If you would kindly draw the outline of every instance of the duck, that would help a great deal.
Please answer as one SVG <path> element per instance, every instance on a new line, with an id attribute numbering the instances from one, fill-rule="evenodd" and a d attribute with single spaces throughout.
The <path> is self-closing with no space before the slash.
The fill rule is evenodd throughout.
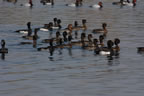
<path id="1" fill-rule="evenodd" d="M 49 22 L 49 24 L 44 24 L 44 27 L 40 28 L 41 31 L 49 31 L 58 30 L 59 28 L 59 31 L 62 27 L 61 24 L 61 20 L 59 19 L 58 18 L 57 23 L 55 23 L 55 20 L 53 25 L 53 22 Z M 56 26 L 54 25 L 56 24 Z"/>
<path id="2" fill-rule="evenodd" d="M 53 39 L 53 41 L 58 42 L 61 34 L 60 33 L 58 30 L 56 33 L 56 38 L 44 39 L 43 38 L 42 43 L 48 43 L 52 40 L 50 39 Z"/>
<path id="3" fill-rule="evenodd" d="M 41 0 L 40 2 L 44 5 L 54 5 L 54 0 Z"/>
<path id="4" fill-rule="evenodd" d="M 99 37 L 99 44 L 97 44 L 101 47 L 104 47 L 104 41 L 103 43 L 104 37 L 105 36 L 101 35 Z"/>
<path id="5" fill-rule="evenodd" d="M 137 52 L 140 53 L 144 52 L 144 47 L 137 47 Z"/>
<path id="6" fill-rule="evenodd" d="M 119 52 L 120 50 L 119 43 L 120 45 L 120 39 L 119 38 L 115 38 L 114 41 L 115 46 L 114 49 L 113 47 L 114 51 Z"/>
<path id="7" fill-rule="evenodd" d="M 94 8 L 103 8 L 103 4 L 104 3 L 100 2 L 97 4 L 92 5 L 89 7 Z"/>
<path id="8" fill-rule="evenodd" d="M 129 2 L 129 0 L 126 0 L 128 1 L 121 0 L 118 2 L 114 2 L 111 4 L 116 5 L 123 5 L 123 3 L 127 3 L 127 1 Z"/>
<path id="9" fill-rule="evenodd" d="M 31 22 L 27 22 L 27 29 L 23 29 L 17 30 L 15 32 L 24 34 L 28 34 L 28 31 L 32 30 L 31 29 Z"/>
<path id="10" fill-rule="evenodd" d="M 20 45 L 33 44 L 34 49 L 37 45 L 37 41 L 38 37 L 36 32 L 35 30 L 35 34 L 32 36 L 28 38 L 33 40 L 33 42 L 21 42 Z"/>
<path id="11" fill-rule="evenodd" d="M 5 44 L 6 44 L 4 39 L 2 39 L 1 42 L 1 46 L 0 53 L 4 54 L 7 53 L 8 53 L 8 48 L 5 48 Z"/>
<path id="12" fill-rule="evenodd" d="M 29 2 L 25 4 L 21 4 L 20 6 L 22 6 L 31 7 L 32 9 L 33 5 L 32 0 L 29 0 Z"/>
<path id="13" fill-rule="evenodd" d="M 68 24 L 67 28 L 59 30 L 61 32 L 67 32 L 67 34 L 71 34 L 73 30 L 73 25 L 72 24 Z"/>
<path id="14" fill-rule="evenodd" d="M 102 23 L 102 29 L 94 29 L 93 28 L 92 33 L 107 33 L 108 32 L 106 28 L 107 26 L 107 24 L 106 23 Z"/>
<path id="15" fill-rule="evenodd" d="M 29 30 L 29 33 L 25 36 L 23 36 L 21 37 L 29 40 L 33 40 L 33 37 L 39 38 L 37 34 L 37 33 L 39 29 L 40 28 L 35 28 L 34 31 L 34 35 L 32 37 L 31 33 L 32 35 L 32 30 Z"/>
<path id="16" fill-rule="evenodd" d="M 99 48 L 98 43 L 98 39 L 94 38 L 93 41 L 89 41 L 92 42 L 83 48 L 90 51 L 94 50 L 97 51 Z"/>
<path id="17" fill-rule="evenodd" d="M 114 51 L 112 46 L 114 45 L 113 41 L 112 40 L 108 40 L 107 43 L 107 47 L 100 47 L 100 49 L 99 54 L 102 55 L 113 56 L 114 55 Z"/>
<path id="18" fill-rule="evenodd" d="M 82 6 L 82 0 L 76 0 L 75 3 L 67 4 L 65 5 L 67 6 L 74 7 L 78 7 Z"/>
<path id="19" fill-rule="evenodd" d="M 134 7 L 136 6 L 136 0 L 133 0 L 132 3 L 128 2 L 123 3 L 124 5 Z"/>
<path id="20" fill-rule="evenodd" d="M 86 30 L 87 29 L 86 22 L 87 22 L 86 19 L 82 19 L 82 26 L 78 26 L 78 22 L 76 20 L 74 23 L 74 27 L 72 29 L 75 31 L 82 30 Z"/>
<path id="21" fill-rule="evenodd" d="M 61 19 L 59 19 L 55 20 L 57 18 L 54 18 L 54 24 L 52 27 L 54 29 L 61 29 L 62 28 L 61 23 Z"/>
<path id="22" fill-rule="evenodd" d="M 48 23 L 50 24 L 44 24 L 44 27 L 40 28 L 40 31 L 53 31 L 53 27 L 52 29 L 53 23 L 51 22 Z"/>
<path id="23" fill-rule="evenodd" d="M 79 40 L 71 41 L 71 45 L 75 46 L 79 46 L 83 48 L 87 45 L 85 44 L 89 42 L 84 39 L 86 39 L 86 35 L 83 31 L 83 33 L 81 33 L 81 40 Z"/>

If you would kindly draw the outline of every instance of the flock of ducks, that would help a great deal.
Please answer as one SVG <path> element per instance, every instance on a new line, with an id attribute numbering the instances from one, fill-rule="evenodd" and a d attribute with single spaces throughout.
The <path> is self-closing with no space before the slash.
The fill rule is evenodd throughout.
<path id="1" fill-rule="evenodd" d="M 119 53 L 120 49 L 119 45 L 120 43 L 120 39 L 118 38 L 113 39 L 115 40 L 110 40 L 106 41 L 106 46 L 104 41 L 108 32 L 106 28 L 107 24 L 106 23 L 102 23 L 102 28 L 100 29 L 93 29 L 91 33 L 87 34 L 85 31 L 87 30 L 87 26 L 86 25 L 87 21 L 86 19 L 82 19 L 82 25 L 80 25 L 79 26 L 78 21 L 74 21 L 74 24 L 68 24 L 66 28 L 63 28 L 61 25 L 61 20 L 56 18 L 53 18 L 53 21 L 48 23 L 49 24 L 44 24 L 44 26 L 39 28 L 35 28 L 33 34 L 33 31 L 31 27 L 31 22 L 28 22 L 27 25 L 27 29 L 23 29 L 17 30 L 15 32 L 27 35 L 21 37 L 27 40 L 31 40 L 34 42 L 20 42 L 21 45 L 29 44 L 33 44 L 34 49 L 35 48 L 37 48 L 38 51 L 49 50 L 50 56 L 53 56 L 55 50 L 59 49 L 63 50 L 61 49 L 72 48 L 70 49 L 77 48 L 84 50 L 94 51 L 95 54 L 97 54 L 109 56 L 115 56 Z M 41 40 L 41 43 L 45 44 L 46 43 L 50 44 L 48 45 L 50 46 L 42 47 L 38 47 L 37 40 L 40 38 L 37 33 L 40 31 L 45 31 L 50 33 L 51 32 L 55 34 L 55 35 L 56 36 Z M 8 49 L 6 48 L 5 47 L 5 40 L 2 40 L 1 43 L 2 48 L 0 49 L 0 53 L 8 53 Z M 94 34 L 99 34 L 97 33 L 101 33 L 98 39 L 94 37 L 93 33 Z M 78 36 L 79 32 L 81 32 L 80 35 L 79 34 Z"/>
<path id="2" fill-rule="evenodd" d="M 129 1 L 131 0 L 125 0 L 127 1 L 123 0 L 118 1 L 120 2 L 114 2 L 111 4 L 116 5 L 127 6 L 131 6 L 135 7 L 136 5 L 136 0 L 132 0 L 132 2 Z M 66 4 L 65 3 L 66 6 L 75 7 L 79 7 L 83 6 L 83 0 L 75 0 L 75 2 L 74 3 Z M 55 3 L 54 0 L 40 0 L 40 4 L 41 3 L 44 5 L 52 5 L 52 7 Z M 103 4 L 101 1 L 96 4 L 91 5 L 88 7 L 95 8 L 101 8 L 99 9 L 103 8 Z M 29 2 L 25 4 L 21 4 L 19 5 L 24 6 L 31 7 L 31 9 L 34 5 L 32 1 L 33 0 L 29 0 Z M 12 2 L 16 3 L 18 1 L 16 0 L 4 0 L 2 1 Z"/>
<path id="3" fill-rule="evenodd" d="M 91 33 L 90 34 L 86 34 L 87 27 L 86 25 L 87 21 L 86 19 L 82 19 L 82 23 L 81 27 L 78 23 L 78 21 L 74 21 L 74 24 L 68 24 L 66 28 L 63 28 L 61 24 L 62 23 L 61 19 L 55 18 L 53 18 L 53 21 L 48 23 L 49 24 L 44 24 L 44 26 L 39 28 L 35 28 L 34 30 L 34 34 L 33 34 L 31 26 L 31 22 L 28 22 L 27 25 L 27 29 L 23 29 L 17 30 L 15 32 L 23 34 L 28 34 L 24 36 L 21 37 L 28 40 L 33 40 L 33 42 L 21 42 L 20 44 L 24 45 L 25 44 L 33 44 L 33 47 L 38 49 L 36 50 L 40 51 L 45 50 L 49 50 L 50 56 L 53 56 L 54 52 L 56 49 L 75 48 L 79 48 L 83 50 L 87 50 L 94 51 L 95 54 L 105 55 L 110 57 L 118 55 L 120 50 L 119 43 L 120 45 L 120 39 L 118 38 L 113 39 L 115 40 L 109 40 L 104 42 L 108 32 L 107 27 L 107 23 L 102 23 L 102 28 L 98 29 L 93 29 Z M 48 43 L 49 45 L 50 46 L 42 47 L 37 47 L 37 40 L 40 38 L 37 33 L 40 31 L 45 31 L 50 33 L 51 32 L 55 34 L 55 37 L 52 37 L 45 39 L 42 40 L 41 43 Z M 1 47 L 0 52 L 2 55 L 3 60 L 4 58 L 5 53 L 8 53 L 8 48 L 5 47 L 5 40 L 1 40 Z M 136 6 L 136 0 L 133 0 L 131 4 L 128 0 L 126 1 L 120 0 L 120 2 L 113 2 L 114 5 L 126 5 L 133 4 L 131 5 Z M 44 4 L 45 5 L 54 5 L 54 0 L 41 0 L 40 2 Z M 77 6 L 82 6 L 82 0 L 76 0 L 76 1 L 73 5 L 74 6 L 79 7 Z M 89 6 L 92 7 L 103 8 L 102 2 L 100 2 L 96 5 Z M 138 52 L 144 51 L 144 47 L 139 47 L 137 48 Z M 97 34 L 100 33 L 99 38 L 95 38 L 93 34 Z M 29 0 L 29 3 L 27 3 L 31 6 L 33 6 L 32 0 Z M 78 32 L 81 31 L 82 31 L 80 36 L 78 36 Z M 65 5 L 68 6 L 73 6 L 69 4 L 68 4 Z"/>

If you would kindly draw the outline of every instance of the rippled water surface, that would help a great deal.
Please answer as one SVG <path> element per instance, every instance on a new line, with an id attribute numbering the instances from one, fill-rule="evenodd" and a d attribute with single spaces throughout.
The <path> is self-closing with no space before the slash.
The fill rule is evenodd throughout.
<path id="1" fill-rule="evenodd" d="M 21 6 L 20 5 L 25 3 L 29 0 L 19 0 L 16 4 L 0 1 L 0 40 L 5 38 L 6 42 L 6 46 L 9 50 L 9 53 L 5 55 L 5 60 L 0 60 L 0 96 L 143 96 L 144 92 L 144 54 L 137 53 L 137 47 L 144 46 L 144 7 L 144 0 L 137 0 L 137 6 L 134 8 L 126 6 L 122 7 L 111 4 L 117 0 L 102 0 L 104 5 L 102 10 L 89 8 L 89 6 L 99 1 L 100 0 L 84 0 L 83 7 L 75 8 L 66 6 L 64 5 L 71 2 L 74 0 L 55 0 L 55 6 L 44 6 L 40 4 L 39 0 L 33 0 L 34 5 L 32 9 L 27 7 Z M 45 24 L 53 20 L 54 17 L 60 18 L 62 20 L 62 24 L 63 28 L 67 27 L 67 24 L 72 23 L 76 20 L 81 22 L 81 19 L 87 19 L 87 23 L 88 29 L 85 33 L 91 33 L 93 28 L 101 28 L 101 23 L 106 22 L 108 25 L 108 34 L 106 40 L 117 38 L 120 38 L 121 41 L 120 46 L 120 55 L 116 57 L 113 57 L 113 60 L 109 60 L 106 56 L 95 55 L 93 51 L 89 51 L 78 48 L 67 49 L 59 50 L 55 50 L 53 58 L 49 58 L 49 51 L 37 51 L 37 49 L 32 47 L 32 45 L 20 45 L 20 42 L 27 41 L 21 38 L 24 35 L 13 32 L 16 30 L 21 29 L 26 29 L 26 23 L 30 21 L 32 22 L 32 28 L 41 27 Z M 38 47 L 49 45 L 47 44 L 42 44 L 40 40 L 48 38 L 50 34 L 47 32 L 38 31 L 38 35 L 41 37 L 38 41 Z M 98 37 L 97 33 L 94 37 Z M 56 34 L 52 34 L 53 36 Z"/>

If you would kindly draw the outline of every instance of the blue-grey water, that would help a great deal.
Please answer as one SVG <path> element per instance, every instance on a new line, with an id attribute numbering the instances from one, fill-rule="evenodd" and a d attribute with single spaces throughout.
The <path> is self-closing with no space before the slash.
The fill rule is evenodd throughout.
<path id="1" fill-rule="evenodd" d="M 16 4 L 0 1 L 0 40 L 5 38 L 6 42 L 6 46 L 9 50 L 9 53 L 5 55 L 5 60 L 0 59 L 0 96 L 143 96 L 144 92 L 144 54 L 137 53 L 137 47 L 144 46 L 144 0 L 137 0 L 137 4 L 136 8 L 125 6 L 121 8 L 120 6 L 112 5 L 112 2 L 120 0 L 101 0 L 103 2 L 104 6 L 102 10 L 97 9 L 93 9 L 88 6 L 98 2 L 99 0 L 84 0 L 83 6 L 79 8 L 76 8 L 65 6 L 65 4 L 74 2 L 71 0 L 55 0 L 55 4 L 53 7 L 49 6 L 44 6 L 40 4 L 39 0 L 33 0 L 34 5 L 32 9 L 27 7 L 21 6 L 19 5 L 28 2 L 28 0 L 19 0 Z M 22 38 L 23 34 L 19 34 L 14 32 L 15 30 L 22 29 L 26 29 L 26 23 L 30 21 L 32 22 L 32 28 L 41 27 L 45 24 L 53 20 L 54 17 L 60 18 L 62 20 L 62 24 L 63 28 L 67 27 L 67 24 L 73 23 L 76 19 L 81 25 L 81 19 L 87 19 L 87 23 L 88 29 L 85 33 L 91 33 L 93 28 L 101 28 L 101 23 L 106 22 L 108 25 L 108 34 L 106 40 L 117 38 L 121 39 L 120 48 L 121 48 L 119 56 L 113 58 L 113 60 L 109 60 L 106 56 L 95 55 L 93 51 L 83 50 L 78 48 L 58 50 L 55 50 L 53 58 L 49 58 L 50 55 L 48 50 L 38 52 L 37 49 L 32 47 L 32 45 L 20 45 L 20 42 L 27 41 Z M 38 47 L 49 45 L 47 44 L 42 44 L 40 40 L 50 37 L 49 32 L 45 32 L 39 31 L 38 34 L 41 37 L 38 41 Z M 94 37 L 98 37 L 97 33 Z"/>

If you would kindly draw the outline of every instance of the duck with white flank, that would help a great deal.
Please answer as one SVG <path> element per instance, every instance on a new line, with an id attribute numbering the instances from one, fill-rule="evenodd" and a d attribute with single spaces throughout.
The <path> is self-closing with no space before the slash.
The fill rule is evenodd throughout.
<path id="1" fill-rule="evenodd" d="M 34 31 L 34 35 L 32 36 L 25 36 L 26 39 L 33 40 L 33 42 L 22 42 L 19 44 L 23 45 L 28 44 L 33 44 L 34 49 L 37 45 L 37 39 L 39 38 L 37 34 L 37 31 L 40 29 L 36 28 Z"/>
<path id="2" fill-rule="evenodd" d="M 82 6 L 82 1 L 84 0 L 76 0 L 75 3 L 67 4 L 65 5 L 67 6 L 74 7 L 78 7 Z"/>
<path id="3" fill-rule="evenodd" d="M 54 5 L 54 0 L 41 0 L 40 3 L 42 3 L 44 5 Z"/>
<path id="4" fill-rule="evenodd" d="M 25 34 L 29 34 L 27 33 L 31 34 L 32 29 L 31 28 L 31 22 L 28 22 L 27 25 L 27 29 L 21 29 L 14 32 L 16 32 Z"/>
<path id="5" fill-rule="evenodd" d="M 31 7 L 32 8 L 33 7 L 33 3 L 32 0 L 29 0 L 29 2 L 25 4 L 21 4 L 20 6 Z"/>
<path id="6" fill-rule="evenodd" d="M 99 9 L 103 8 L 103 4 L 104 3 L 100 2 L 97 4 L 92 5 L 89 7 L 94 8 L 99 8 Z"/>

